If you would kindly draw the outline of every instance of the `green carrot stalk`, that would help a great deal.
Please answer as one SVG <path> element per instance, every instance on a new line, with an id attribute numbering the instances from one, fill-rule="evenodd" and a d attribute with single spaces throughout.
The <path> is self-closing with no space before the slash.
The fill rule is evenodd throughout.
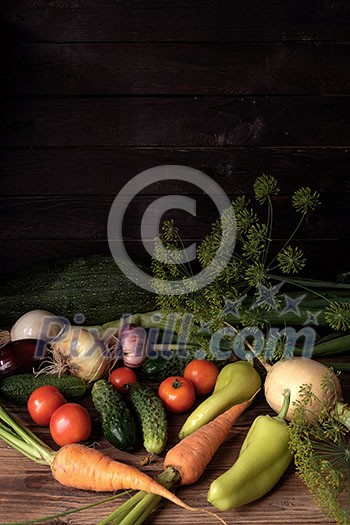
<path id="1" fill-rule="evenodd" d="M 51 465 L 55 456 L 55 452 L 42 441 L 34 434 L 12 416 L 7 413 L 4 408 L 0 404 L 0 438 L 8 444 L 36 463 L 47 465 Z"/>
<path id="2" fill-rule="evenodd" d="M 2 525 L 32 525 L 36 523 L 42 523 L 57 519 L 63 517 L 86 510 L 105 504 L 127 494 L 127 492 L 122 492 L 124 493 L 119 493 L 104 499 L 75 509 L 71 509 L 57 514 L 43 517 L 40 518 L 21 521 L 3 523 Z"/>
<path id="3" fill-rule="evenodd" d="M 131 511 L 148 493 L 142 491 L 138 491 L 137 493 L 130 498 L 124 503 L 99 523 L 98 525 L 109 525 L 114 523 L 118 523 L 126 517 Z"/>
<path id="4" fill-rule="evenodd" d="M 142 499 L 130 512 L 122 521 L 112 522 L 112 525 L 120 524 L 118 525 L 134 525 L 143 523 L 144 521 L 158 505 L 162 497 L 157 496 L 155 497 L 151 494 L 146 494 Z"/>
<path id="5" fill-rule="evenodd" d="M 98 525 L 132 525 L 141 524 L 151 513 L 157 506 L 162 498 L 158 496 L 144 492 L 139 491 L 111 514 L 99 523 Z M 156 476 L 156 481 L 164 487 L 169 488 L 177 482 L 179 481 L 179 475 L 174 469 L 168 469 Z"/>

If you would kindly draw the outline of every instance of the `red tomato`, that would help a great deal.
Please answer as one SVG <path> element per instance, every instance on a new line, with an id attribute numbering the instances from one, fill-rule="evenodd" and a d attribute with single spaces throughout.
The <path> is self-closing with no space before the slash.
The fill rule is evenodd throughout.
<path id="1" fill-rule="evenodd" d="M 219 373 L 219 369 L 217 365 L 210 361 L 204 359 L 200 359 L 191 361 L 186 367 L 184 373 L 184 377 L 192 382 L 198 395 L 205 395 L 210 393 L 213 389 L 215 385 L 217 377 Z"/>
<path id="2" fill-rule="evenodd" d="M 137 381 L 137 377 L 134 371 L 127 367 L 119 367 L 112 371 L 110 375 L 109 381 L 118 391 L 122 392 L 126 392 L 129 386 Z"/>
<path id="3" fill-rule="evenodd" d="M 66 400 L 57 388 L 53 386 L 48 385 L 39 387 L 30 395 L 27 403 L 27 407 L 30 415 L 34 422 L 42 426 L 48 426 L 51 418 L 57 408 L 66 403 Z"/>
<path id="4" fill-rule="evenodd" d="M 191 408 L 195 401 L 196 395 L 194 387 L 192 383 L 183 377 L 179 376 L 171 376 L 164 380 L 160 385 L 158 391 L 158 395 L 162 400 L 167 410 L 174 413 L 181 413 L 185 412 Z"/>
<path id="5" fill-rule="evenodd" d="M 74 403 L 68 403 L 58 408 L 51 417 L 50 424 L 50 432 L 53 439 L 57 445 L 61 446 L 86 440 L 91 435 L 91 419 L 87 410 L 81 405 Z"/>

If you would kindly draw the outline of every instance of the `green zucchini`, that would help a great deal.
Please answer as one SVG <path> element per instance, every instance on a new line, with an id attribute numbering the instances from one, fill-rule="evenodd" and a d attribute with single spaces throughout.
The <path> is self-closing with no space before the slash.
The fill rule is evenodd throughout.
<path id="1" fill-rule="evenodd" d="M 96 410 L 99 414 L 101 420 L 102 430 L 105 437 L 109 442 L 117 448 L 124 451 L 130 451 L 135 448 L 136 440 L 136 426 L 135 421 L 131 412 L 121 396 L 113 386 L 105 380 L 98 380 L 93 386 L 91 391 L 92 399 Z"/>
<path id="2" fill-rule="evenodd" d="M 133 383 L 129 389 L 130 401 L 138 417 L 141 424 L 145 450 L 151 454 L 159 454 L 164 450 L 167 439 L 167 418 L 164 406 L 161 400 L 158 396 L 156 392 L 149 387 L 140 383 Z"/>
<path id="3" fill-rule="evenodd" d="M 17 405 L 26 405 L 31 393 L 40 386 L 49 385 L 55 386 L 63 395 L 67 400 L 76 400 L 84 396 L 87 390 L 86 383 L 81 379 L 77 377 L 65 375 L 66 376 L 42 375 L 35 376 L 34 374 L 19 374 L 0 379 L 0 397 L 3 397 L 8 400 Z"/>
<path id="4" fill-rule="evenodd" d="M 76 315 L 83 316 L 85 325 L 98 325 L 118 319 L 124 314 L 149 311 L 156 308 L 156 295 L 145 290 L 128 279 L 110 255 L 97 254 L 85 257 L 67 258 L 34 265 L 18 272 L 10 279 L 1 284 L 0 309 L 0 325 L 10 327 L 22 315 L 28 311 L 35 309 L 43 309 L 64 317 L 73 322 Z"/>

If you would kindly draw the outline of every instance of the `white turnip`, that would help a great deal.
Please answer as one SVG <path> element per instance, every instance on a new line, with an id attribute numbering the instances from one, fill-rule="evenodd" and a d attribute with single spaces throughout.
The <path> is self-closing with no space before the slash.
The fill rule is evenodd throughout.
<path id="1" fill-rule="evenodd" d="M 296 408 L 295 401 L 302 401 L 302 394 L 300 388 L 304 385 L 310 385 L 315 398 L 310 399 L 310 404 L 307 405 L 307 412 L 309 421 L 317 415 L 323 405 L 330 410 L 343 404 L 338 403 L 342 398 L 342 391 L 340 381 L 330 368 L 314 360 L 300 357 L 295 357 L 288 359 L 279 361 L 272 366 L 268 371 L 264 386 L 265 396 L 268 403 L 273 410 L 277 413 L 281 410 L 281 400 L 283 400 L 283 393 L 286 388 L 290 390 L 291 394 L 291 402 L 286 417 L 290 421 Z"/>

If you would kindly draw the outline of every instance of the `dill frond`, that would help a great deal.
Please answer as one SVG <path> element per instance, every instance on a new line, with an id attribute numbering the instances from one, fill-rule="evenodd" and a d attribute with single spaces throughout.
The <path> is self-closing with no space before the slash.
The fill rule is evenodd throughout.
<path id="1" fill-rule="evenodd" d="M 264 247 L 257 238 L 253 240 L 248 240 L 242 244 L 242 253 L 245 259 L 258 263 L 264 251 Z"/>
<path id="2" fill-rule="evenodd" d="M 265 345 L 263 351 L 260 355 L 268 362 L 273 363 L 285 358 L 292 357 L 292 352 L 288 345 L 288 339 L 284 334 L 278 333 L 270 333 L 265 341 Z"/>
<path id="3" fill-rule="evenodd" d="M 278 253 L 277 258 L 278 263 L 281 270 L 284 274 L 295 273 L 299 272 L 305 265 L 306 261 L 303 253 L 301 249 L 297 247 L 293 247 L 290 245 L 284 248 Z"/>
<path id="4" fill-rule="evenodd" d="M 277 195 L 279 192 L 278 182 L 276 178 L 272 176 L 268 175 L 263 175 L 257 178 L 254 184 L 254 190 L 256 199 L 259 204 L 263 204 L 269 196 L 273 195 Z"/>
<path id="5" fill-rule="evenodd" d="M 243 235 L 248 231 L 250 227 L 258 221 L 258 218 L 256 214 L 253 209 L 249 207 L 250 201 L 244 196 L 240 196 L 232 201 L 232 206 L 235 214 L 236 222 L 237 234 L 238 238 Z"/>
<path id="6" fill-rule="evenodd" d="M 245 279 L 247 280 L 248 284 L 255 287 L 261 284 L 262 284 L 266 283 L 267 279 L 267 274 L 265 266 L 261 263 L 255 263 L 248 266 L 245 271 Z"/>
<path id="7" fill-rule="evenodd" d="M 317 191 L 313 191 L 308 187 L 303 187 L 294 192 L 292 199 L 292 204 L 296 211 L 305 215 L 310 210 L 315 210 L 315 208 L 321 204 L 319 199 L 320 195 Z"/>
<path id="8" fill-rule="evenodd" d="M 237 197 L 232 201 L 232 205 L 234 209 L 235 214 L 237 215 L 241 213 L 247 209 L 250 204 L 250 199 L 249 199 L 244 195 L 242 195 Z"/>
<path id="9" fill-rule="evenodd" d="M 242 245 L 242 253 L 245 258 L 255 262 L 259 261 L 265 249 L 268 238 L 267 226 L 265 224 L 257 223 L 250 226 L 247 233 L 246 238 Z"/>
<path id="10" fill-rule="evenodd" d="M 199 245 L 197 248 L 197 256 L 198 260 L 203 268 L 207 267 L 215 256 L 220 246 L 222 235 L 222 231 L 221 222 L 218 218 L 212 225 L 210 234 L 207 235 Z"/>
<path id="11" fill-rule="evenodd" d="M 237 282 L 242 281 L 244 275 L 244 271 L 245 265 L 243 261 L 234 255 L 233 255 L 231 259 L 224 269 L 222 273 L 218 278 L 219 281 L 226 285 L 225 288 L 230 291 L 231 286 L 235 286 Z"/>
<path id="12" fill-rule="evenodd" d="M 328 519 L 343 525 L 350 525 L 350 512 L 348 496 L 349 487 L 348 482 L 350 478 L 350 451 L 346 428 L 338 421 L 333 416 L 318 397 L 313 394 L 311 385 L 304 385 L 301 390 L 302 400 L 297 403 L 289 428 L 290 438 L 290 447 L 293 452 L 297 475 L 303 480 L 318 506 Z M 315 418 L 310 422 L 308 416 L 308 406 L 315 398 L 323 408 Z M 330 376 L 322 386 L 325 393 L 330 386 Z"/>
<path id="13" fill-rule="evenodd" d="M 268 229 L 266 224 L 262 223 L 256 223 L 251 226 L 247 234 L 247 239 L 253 241 L 253 240 L 257 240 L 262 244 L 260 245 L 265 246 L 267 239 L 268 233 Z"/>
<path id="14" fill-rule="evenodd" d="M 224 327 L 227 320 L 233 316 L 239 327 L 269 328 L 269 324 L 266 319 L 273 310 L 281 313 L 281 299 L 277 289 L 280 284 L 273 286 L 270 282 L 276 282 L 275 277 L 269 273 L 278 266 L 283 273 L 296 273 L 305 265 L 305 259 L 301 250 L 290 245 L 297 228 L 290 236 L 283 248 L 269 261 L 267 260 L 270 244 L 272 240 L 273 204 L 271 197 L 278 194 L 279 190 L 276 178 L 264 174 L 256 180 L 254 186 L 255 198 L 259 204 L 267 203 L 267 223 L 261 222 L 246 196 L 240 196 L 234 199 L 231 204 L 212 225 L 210 233 L 197 246 L 196 258 L 201 268 L 207 275 L 208 285 L 198 290 L 189 278 L 193 276 L 191 264 L 183 260 L 184 246 L 178 229 L 171 220 L 164 222 L 158 239 L 156 239 L 152 268 L 154 279 L 154 288 L 157 295 L 157 305 L 160 309 L 192 315 L 194 327 L 193 333 L 205 324 L 208 328 L 207 339 L 216 330 Z M 293 195 L 293 205 L 303 214 L 299 221 L 300 225 L 307 210 L 312 209 L 318 204 L 318 194 L 307 188 L 302 188 Z M 341 320 L 337 308 L 329 308 L 329 318 L 334 326 L 344 326 L 347 321 Z M 285 355 L 283 341 L 279 339 L 274 346 L 274 356 Z M 172 286 L 178 282 L 183 282 L 182 293 L 178 295 L 172 295 Z M 272 353 L 272 342 L 267 352 Z M 273 266 L 275 260 L 278 264 Z"/>
<path id="15" fill-rule="evenodd" d="M 327 306 L 325 310 L 325 318 L 330 327 L 337 331 L 345 331 L 350 329 L 350 302 L 340 302 L 334 301 Z"/>

